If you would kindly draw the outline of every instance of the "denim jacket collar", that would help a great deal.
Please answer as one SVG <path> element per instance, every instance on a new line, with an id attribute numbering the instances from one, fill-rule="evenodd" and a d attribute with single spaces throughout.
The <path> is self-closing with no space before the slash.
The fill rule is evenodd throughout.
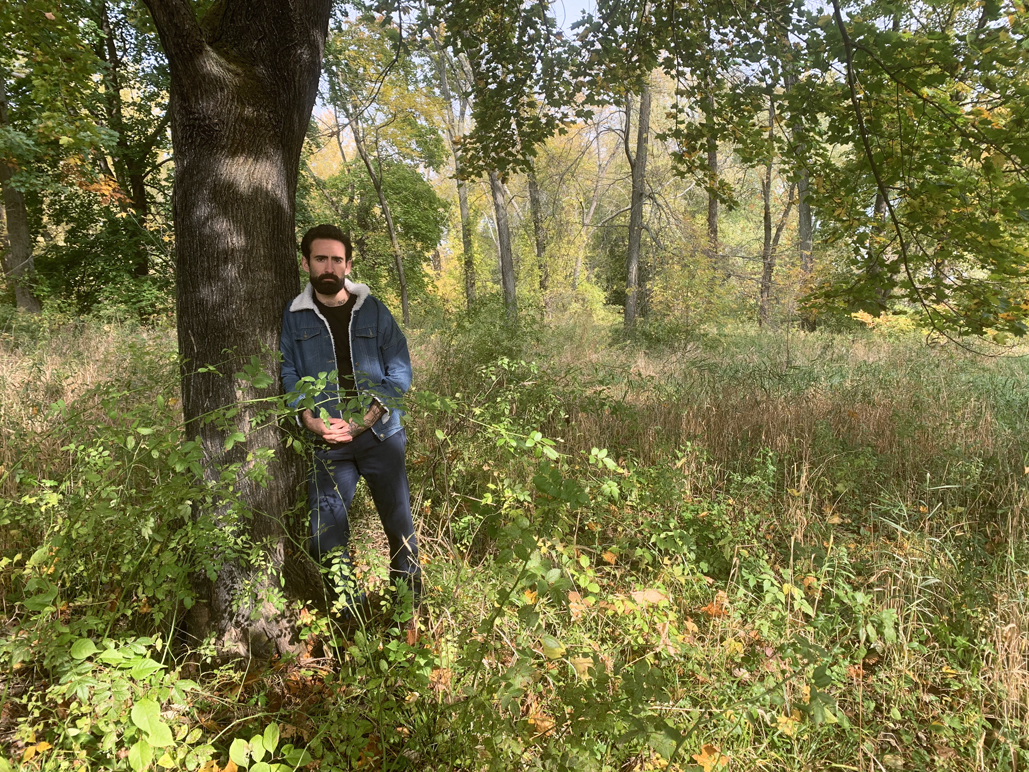
<path id="1" fill-rule="evenodd" d="M 303 290 L 292 302 L 289 308 L 290 312 L 305 310 L 316 311 L 313 285 L 309 282 Z M 370 289 L 366 284 L 353 282 L 348 279 L 344 279 L 345 287 L 348 293 L 354 295 L 356 299 L 353 311 L 357 311 L 363 304 L 370 294 Z"/>

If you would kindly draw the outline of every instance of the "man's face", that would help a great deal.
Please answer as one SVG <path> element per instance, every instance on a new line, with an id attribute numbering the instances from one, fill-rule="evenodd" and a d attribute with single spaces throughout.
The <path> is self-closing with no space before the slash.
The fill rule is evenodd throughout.
<path id="1" fill-rule="evenodd" d="M 352 263 L 346 259 L 346 252 L 343 243 L 330 239 L 316 239 L 311 243 L 310 256 L 302 258 L 302 268 L 309 273 L 312 285 L 317 293 L 326 296 L 335 296 L 344 288 L 344 279 L 350 272 Z"/>

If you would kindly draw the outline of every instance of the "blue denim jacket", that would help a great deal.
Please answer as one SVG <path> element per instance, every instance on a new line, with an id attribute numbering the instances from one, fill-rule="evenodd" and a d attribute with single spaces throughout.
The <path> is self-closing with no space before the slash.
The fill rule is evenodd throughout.
<path id="1" fill-rule="evenodd" d="M 389 310 L 371 294 L 368 286 L 346 280 L 346 290 L 356 297 L 350 325 L 351 354 L 356 385 L 363 412 L 369 408 L 373 400 L 380 402 L 388 411 L 371 429 L 381 441 L 401 430 L 400 398 L 409 389 L 412 372 L 406 339 Z M 282 387 L 287 394 L 297 391 L 297 383 L 304 377 L 316 378 L 337 370 L 334 344 L 328 323 L 315 306 L 312 285 L 308 285 L 285 309 L 280 342 Z M 342 417 L 338 383 L 330 378 L 324 390 L 314 393 L 315 412 L 324 407 L 332 417 Z M 293 407 L 301 408 L 307 394 L 298 394 L 289 402 Z"/>

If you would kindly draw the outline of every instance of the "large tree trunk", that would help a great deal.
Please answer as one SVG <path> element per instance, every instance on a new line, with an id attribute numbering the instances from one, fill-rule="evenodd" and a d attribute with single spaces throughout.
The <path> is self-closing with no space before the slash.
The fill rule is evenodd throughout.
<path id="1" fill-rule="evenodd" d="M 294 211 L 300 155 L 316 94 L 331 0 L 217 0 L 199 24 L 190 0 L 146 0 L 170 63 L 172 134 L 175 153 L 174 206 L 179 348 L 182 361 L 182 394 L 188 437 L 200 437 L 205 478 L 214 485 L 224 473 L 234 474 L 234 489 L 249 512 L 243 517 L 223 505 L 212 512 L 223 535 L 248 537 L 264 548 L 264 560 L 257 565 L 216 546 L 208 557 L 215 576 L 197 578 L 197 597 L 188 619 L 189 632 L 199 639 L 213 633 L 217 647 L 227 656 L 262 656 L 292 649 L 290 626 L 272 606 L 287 557 L 283 515 L 294 505 L 303 470 L 300 456 L 288 450 L 274 421 L 259 418 L 252 401 L 274 395 L 278 386 L 260 389 L 235 374 L 255 357 L 266 370 L 278 375 L 277 351 L 283 307 L 298 291 Z M 263 485 L 255 479 L 253 453 L 264 447 L 271 450 Z M 225 407 L 237 411 L 220 424 L 203 419 Z M 232 433 L 240 432 L 247 438 L 225 450 Z M 287 591 L 307 589 L 294 586 L 294 575 L 286 571 Z"/>
<path id="2" fill-rule="evenodd" d="M 28 214 L 23 194 L 12 182 L 12 168 L 0 160 L 0 185 L 3 197 L 6 223 L 7 245 L 0 250 L 0 262 L 5 278 L 13 287 L 17 307 L 31 313 L 41 312 L 41 305 L 29 286 L 34 270 L 33 246 L 28 223 Z M 8 125 L 6 90 L 6 75 L 0 72 L 0 128 Z"/>
<path id="3" fill-rule="evenodd" d="M 629 151 L 629 131 L 631 108 L 631 97 L 627 98 L 626 109 L 625 135 L 624 139 L 627 157 L 631 167 L 631 190 L 627 264 L 626 294 L 624 320 L 626 331 L 632 331 L 635 326 L 639 309 L 639 270 L 643 223 L 643 206 L 646 166 L 648 149 L 651 94 L 649 83 L 644 83 L 640 98 L 635 157 Z"/>
<path id="4" fill-rule="evenodd" d="M 502 289 L 508 320 L 514 322 L 517 318 L 517 306 L 514 263 L 506 199 L 503 185 L 497 172 L 489 171 L 489 178 L 496 219 L 498 252 Z"/>
<path id="5" fill-rule="evenodd" d="M 549 269 L 546 257 L 546 236 L 540 191 L 534 167 L 528 173 L 528 188 L 531 218 L 532 218 L 535 249 L 539 274 L 539 287 L 545 308 L 546 295 L 549 285 Z"/>

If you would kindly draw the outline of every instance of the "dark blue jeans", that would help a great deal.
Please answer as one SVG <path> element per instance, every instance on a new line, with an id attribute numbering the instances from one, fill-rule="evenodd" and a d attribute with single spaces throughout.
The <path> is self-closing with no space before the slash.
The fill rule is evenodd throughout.
<path id="1" fill-rule="evenodd" d="M 390 579 L 395 588 L 405 582 L 417 601 L 421 592 L 421 573 L 410 505 L 409 488 L 405 463 L 406 433 L 402 430 L 381 441 L 370 431 L 365 431 L 351 442 L 335 446 L 317 445 L 314 452 L 314 464 L 309 480 L 309 497 L 311 532 L 309 551 L 313 558 L 322 564 L 332 551 L 348 570 L 351 566 L 348 548 L 350 535 L 349 514 L 359 476 L 365 478 L 387 538 L 390 552 Z M 357 598 L 343 597 L 344 604 L 351 607 Z"/>

